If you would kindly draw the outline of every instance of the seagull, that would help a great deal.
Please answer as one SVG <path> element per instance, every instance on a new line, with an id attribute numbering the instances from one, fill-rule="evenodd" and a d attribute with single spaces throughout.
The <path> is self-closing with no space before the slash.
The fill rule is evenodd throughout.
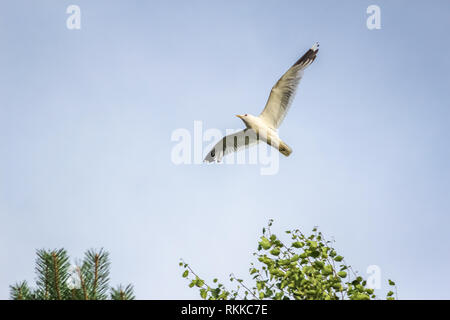
<path id="1" fill-rule="evenodd" d="M 301 58 L 297 60 L 277 82 L 272 88 L 270 95 L 263 111 L 258 117 L 250 114 L 235 115 L 243 121 L 246 126 L 244 130 L 226 136 L 214 146 L 204 159 L 205 162 L 220 162 L 225 155 L 238 151 L 256 144 L 262 140 L 271 146 L 276 148 L 286 157 L 292 153 L 292 149 L 284 142 L 280 138 L 277 131 L 285 117 L 293 100 L 298 85 L 303 76 L 303 72 L 315 59 L 319 49 L 319 43 L 316 42 Z"/>

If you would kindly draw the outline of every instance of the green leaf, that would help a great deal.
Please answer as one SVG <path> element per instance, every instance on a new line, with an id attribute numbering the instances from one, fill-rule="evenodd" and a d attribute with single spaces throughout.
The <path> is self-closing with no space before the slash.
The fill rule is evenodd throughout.
<path id="1" fill-rule="evenodd" d="M 395 282 L 393 282 L 393 281 L 389 279 L 389 281 L 388 279 L 389 285 L 394 286 L 395 286 Z"/>
<path id="2" fill-rule="evenodd" d="M 286 259 L 281 259 L 278 261 L 281 266 L 285 266 L 289 264 L 290 264 L 290 260 Z"/>
<path id="3" fill-rule="evenodd" d="M 325 275 L 329 275 L 333 273 L 333 270 L 331 265 L 327 265 L 323 268 L 322 273 Z"/>
<path id="4" fill-rule="evenodd" d="M 297 241 L 292 243 L 292 247 L 299 248 L 303 247 L 305 245 L 301 242 Z"/>
<path id="5" fill-rule="evenodd" d="M 189 272 L 188 270 L 185 270 L 182 275 L 183 278 L 186 278 L 188 276 Z"/>
<path id="6" fill-rule="evenodd" d="M 359 293 L 355 296 L 355 300 L 370 300 L 370 296 L 366 294 L 360 293 Z"/>
<path id="7" fill-rule="evenodd" d="M 198 279 L 197 278 L 195 285 L 198 287 L 202 287 L 204 284 L 204 280 Z"/>
<path id="8" fill-rule="evenodd" d="M 332 286 L 334 289 L 339 291 L 342 290 L 342 285 L 339 283 L 337 283 Z"/>
<path id="9" fill-rule="evenodd" d="M 257 285 L 256 283 L 257 287 L 257 288 L 260 292 L 261 291 L 263 287 L 263 283 L 261 281 L 257 281 Z"/>
<path id="10" fill-rule="evenodd" d="M 321 261 L 315 261 L 314 264 L 317 268 L 322 269 L 324 267 L 324 263 Z"/>
<path id="11" fill-rule="evenodd" d="M 280 249 L 276 248 L 275 248 L 271 250 L 270 253 L 275 256 L 278 256 L 280 253 Z"/>
<path id="12" fill-rule="evenodd" d="M 261 241 L 259 243 L 263 249 L 268 250 L 272 245 L 268 239 L 264 237 L 261 237 Z"/>
<path id="13" fill-rule="evenodd" d="M 318 245 L 316 241 L 310 241 L 309 243 L 310 247 L 314 249 L 317 248 Z"/>
<path id="14" fill-rule="evenodd" d="M 347 275 L 348 274 L 344 271 L 340 271 L 339 273 L 338 271 L 338 276 L 342 278 L 345 278 Z"/>
<path id="15" fill-rule="evenodd" d="M 339 255 L 340 256 L 337 256 L 333 259 L 337 262 L 341 262 L 343 259 L 343 257 Z"/>

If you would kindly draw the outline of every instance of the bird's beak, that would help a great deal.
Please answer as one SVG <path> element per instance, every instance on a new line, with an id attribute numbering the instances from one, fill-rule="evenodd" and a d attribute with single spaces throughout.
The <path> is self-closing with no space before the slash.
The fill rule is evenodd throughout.
<path id="1" fill-rule="evenodd" d="M 236 115 L 236 117 L 240 118 L 241 119 L 242 119 L 242 115 Z"/>

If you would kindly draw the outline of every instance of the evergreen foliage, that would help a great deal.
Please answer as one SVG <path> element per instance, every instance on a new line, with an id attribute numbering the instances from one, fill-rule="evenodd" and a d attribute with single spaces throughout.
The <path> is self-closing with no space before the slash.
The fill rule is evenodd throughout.
<path id="1" fill-rule="evenodd" d="M 10 298 L 14 300 L 104 300 L 108 299 L 115 300 L 133 300 L 135 297 L 133 291 L 133 286 L 130 284 L 125 287 L 120 285 L 115 288 L 109 287 L 110 262 L 108 253 L 102 249 L 98 250 L 90 250 L 86 251 L 83 261 L 79 264 L 71 265 L 69 257 L 65 249 L 52 250 L 37 249 L 36 268 L 36 288 L 31 288 L 26 281 L 19 282 L 10 286 Z"/>

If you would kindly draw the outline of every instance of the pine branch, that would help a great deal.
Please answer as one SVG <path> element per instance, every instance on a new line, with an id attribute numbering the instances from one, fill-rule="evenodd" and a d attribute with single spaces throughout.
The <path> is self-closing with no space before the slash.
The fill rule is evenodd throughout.
<path id="1" fill-rule="evenodd" d="M 36 270 L 38 278 L 36 282 L 38 286 L 37 295 L 42 299 L 58 300 L 65 299 L 66 295 L 71 295 L 66 283 L 70 275 L 69 270 L 70 265 L 67 253 L 64 249 L 54 250 L 49 251 L 42 249 L 37 251 Z"/>
<path id="2" fill-rule="evenodd" d="M 56 294 L 58 300 L 61 300 L 60 284 L 59 282 L 60 278 L 59 273 L 59 269 L 58 258 L 55 252 L 53 252 L 51 253 L 52 259 L 52 264 L 54 272 L 53 271 L 54 281 L 54 287 Z"/>
<path id="3" fill-rule="evenodd" d="M 109 269 L 110 267 L 109 254 L 101 248 L 98 252 L 93 249 L 86 251 L 81 270 L 84 277 L 89 299 L 100 300 L 107 298 L 107 293 L 109 289 Z"/>
<path id="4" fill-rule="evenodd" d="M 77 266 L 76 268 L 78 276 L 80 281 L 81 287 L 83 294 L 84 300 L 89 300 L 89 298 L 86 287 L 85 281 L 83 277 L 83 273 L 81 272 L 81 268 Z"/>
<path id="5" fill-rule="evenodd" d="M 39 298 L 45 300 L 49 299 L 49 282 L 48 280 L 50 275 L 49 273 L 49 269 L 48 256 L 46 250 L 40 249 L 42 250 L 37 250 L 36 269 L 37 278 L 36 282 L 37 286 L 37 293 Z"/>
<path id="6" fill-rule="evenodd" d="M 102 249 L 96 251 L 91 249 L 86 252 L 80 268 L 78 262 L 75 268 L 71 267 L 67 253 L 64 249 L 54 250 L 49 250 L 41 249 L 36 251 L 37 256 L 36 261 L 36 284 L 37 288 L 33 290 L 28 287 L 26 281 L 21 282 L 10 286 L 10 298 L 16 300 L 97 300 L 110 298 L 117 300 L 131 300 L 135 298 L 132 285 L 124 287 L 120 286 L 116 289 L 109 288 L 109 273 L 110 267 L 109 254 Z"/>
<path id="7" fill-rule="evenodd" d="M 119 285 L 116 289 L 114 288 L 111 289 L 111 299 L 114 300 L 134 300 L 135 298 L 133 291 L 133 286 L 130 284 L 128 284 L 124 289 L 122 285 Z"/>
<path id="8" fill-rule="evenodd" d="M 32 296 L 31 290 L 28 286 L 26 281 L 23 281 L 10 286 L 10 298 L 13 300 L 29 300 Z"/>

